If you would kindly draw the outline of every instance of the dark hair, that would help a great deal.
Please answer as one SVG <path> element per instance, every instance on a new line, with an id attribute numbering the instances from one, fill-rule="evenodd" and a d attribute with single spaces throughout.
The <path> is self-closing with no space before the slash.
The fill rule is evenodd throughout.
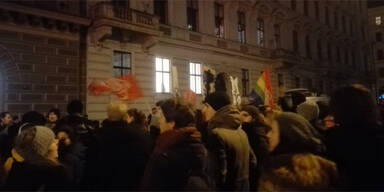
<path id="1" fill-rule="evenodd" d="M 63 124 L 63 125 L 58 126 L 54 131 L 55 131 L 55 135 L 56 135 L 60 132 L 65 132 L 68 136 L 72 143 L 75 143 L 76 142 L 78 137 L 77 136 L 74 129 L 71 126 Z"/>
<path id="2" fill-rule="evenodd" d="M 252 105 L 245 105 L 241 107 L 242 112 L 243 111 L 246 111 L 252 118 L 252 124 L 253 122 L 255 126 L 260 126 L 265 127 L 268 132 L 271 128 L 270 125 L 268 125 L 262 117 L 260 112 L 258 108 Z"/>
<path id="3" fill-rule="evenodd" d="M 188 104 L 181 100 L 169 99 L 165 100 L 162 101 L 160 105 L 164 115 L 167 122 L 175 122 L 175 128 L 182 128 L 192 124 L 195 124 L 195 112 L 191 105 Z"/>
<path id="4" fill-rule="evenodd" d="M 59 120 L 60 118 L 60 110 L 57 108 L 53 108 L 49 110 L 48 115 L 48 117 L 50 113 L 54 113 L 57 117 Z"/>
<path id="5" fill-rule="evenodd" d="M 133 117 L 134 119 L 132 123 L 133 124 L 139 125 L 142 129 L 143 128 L 145 127 L 147 123 L 146 121 L 146 117 L 144 113 L 135 108 L 131 108 L 133 109 L 129 109 L 127 112 L 128 115 Z"/>
<path id="6" fill-rule="evenodd" d="M 6 117 L 7 114 L 11 115 L 10 114 L 9 112 L 1 112 L 0 115 L 1 120 L 2 119 Z"/>
<path id="7" fill-rule="evenodd" d="M 355 125 L 373 125 L 377 123 L 379 119 L 378 109 L 374 100 L 368 89 L 361 85 L 351 85 L 349 86 L 343 87 L 337 90 L 332 94 L 330 102 L 330 106 L 336 122 L 342 125 L 354 125 L 353 127 L 357 127 Z"/>
<path id="8" fill-rule="evenodd" d="M 40 113 L 36 111 L 30 111 L 24 114 L 23 113 L 22 119 L 22 123 L 29 123 L 31 125 L 45 125 L 46 123 L 46 118 Z"/>
<path id="9" fill-rule="evenodd" d="M 80 113 L 80 115 L 83 111 L 83 105 L 81 101 L 79 100 L 72 100 L 69 104 L 68 102 L 67 108 L 67 112 L 70 114 L 76 113 Z"/>
<path id="10" fill-rule="evenodd" d="M 325 103 L 327 102 L 322 101 L 318 101 L 317 104 L 319 108 L 319 119 L 323 119 L 329 115 L 330 115 L 330 109 L 329 104 Z"/>
<path id="11" fill-rule="evenodd" d="M 223 107 L 231 104 L 231 100 L 227 93 L 222 91 L 217 91 L 208 95 L 203 102 L 203 103 L 207 103 L 216 111 L 217 111 Z"/>

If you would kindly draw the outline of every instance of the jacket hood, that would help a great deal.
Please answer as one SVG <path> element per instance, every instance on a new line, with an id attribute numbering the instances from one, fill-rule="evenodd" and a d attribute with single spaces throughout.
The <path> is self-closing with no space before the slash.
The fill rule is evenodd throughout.
<path id="1" fill-rule="evenodd" d="M 218 128 L 237 129 L 239 128 L 241 124 L 240 114 L 239 110 L 234 106 L 232 105 L 228 105 L 224 107 L 223 107 L 219 110 L 216 113 L 213 117 L 208 123 L 208 128 L 211 129 Z"/>

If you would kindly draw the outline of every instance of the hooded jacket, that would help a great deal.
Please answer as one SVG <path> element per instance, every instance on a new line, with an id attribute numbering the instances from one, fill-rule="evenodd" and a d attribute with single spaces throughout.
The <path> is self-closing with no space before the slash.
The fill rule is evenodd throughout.
<path id="1" fill-rule="evenodd" d="M 301 153 L 311 153 L 319 155 L 324 155 L 326 149 L 324 143 L 322 142 L 320 134 L 317 131 L 305 118 L 297 114 L 289 112 L 284 112 L 279 114 L 276 119 L 279 125 L 280 133 L 280 142 L 276 149 L 274 150 L 273 154 Z"/>
<path id="2" fill-rule="evenodd" d="M 240 111 L 234 106 L 228 105 L 218 110 L 212 119 L 208 123 L 208 127 L 211 131 L 211 139 L 215 144 L 212 149 L 217 158 L 219 167 L 219 174 L 216 181 L 220 190 L 233 191 L 249 191 L 249 172 L 254 170 L 256 166 L 256 158 L 250 146 L 246 133 L 241 128 Z"/>

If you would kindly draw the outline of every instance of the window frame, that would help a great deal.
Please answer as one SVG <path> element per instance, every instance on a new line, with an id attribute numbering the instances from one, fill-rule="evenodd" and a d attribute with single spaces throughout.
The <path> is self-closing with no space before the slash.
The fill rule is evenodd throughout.
<path id="1" fill-rule="evenodd" d="M 171 61 L 169 58 L 160 56 L 156 56 L 155 59 L 155 83 L 156 81 L 155 89 L 155 93 L 165 93 L 167 94 L 172 92 L 172 66 Z M 167 73 L 169 74 L 169 80 L 168 78 L 169 84 L 169 91 L 166 90 L 164 83 L 162 83 L 164 86 L 161 87 L 161 91 L 158 91 L 157 82 L 158 73 L 161 73 L 162 76 L 161 77 L 162 80 L 160 81 L 164 82 L 164 74 Z M 157 68 L 157 59 L 161 59 L 162 62 L 161 67 L 163 69 L 159 70 Z M 168 66 L 169 64 L 168 71 L 164 71 L 164 60 L 168 60 Z"/>
<path id="2" fill-rule="evenodd" d="M 298 32 L 295 30 L 292 31 L 293 46 L 293 50 L 295 53 L 299 53 L 300 46 L 299 43 L 298 36 Z"/>
<path id="3" fill-rule="evenodd" d="M 190 90 L 194 92 L 196 94 L 201 95 L 203 91 L 203 66 L 201 62 L 197 62 L 191 61 L 189 63 L 189 86 Z M 191 76 L 195 77 L 195 88 L 193 89 L 191 84 L 192 80 Z M 197 74 L 196 71 L 196 64 L 200 65 L 200 70 L 199 68 L 200 74 Z M 195 65 L 194 68 L 195 73 L 194 74 L 191 70 L 192 66 L 190 65 Z M 197 83 L 201 84 L 200 85 L 200 89 L 198 93 L 197 89 Z M 198 82 L 196 77 L 199 77 L 200 79 L 200 81 Z"/>
<path id="4" fill-rule="evenodd" d="M 246 20 L 245 13 L 240 11 L 237 12 L 238 18 L 238 39 L 241 44 L 245 44 L 246 42 Z"/>
<path id="5" fill-rule="evenodd" d="M 224 30 L 224 5 L 221 4 L 217 2 L 214 3 L 214 7 L 215 25 L 215 36 L 218 38 L 224 38 L 225 35 Z"/>
<path id="6" fill-rule="evenodd" d="M 242 69 L 242 95 L 244 96 L 248 96 L 249 92 L 250 92 L 249 85 L 250 85 L 249 82 L 250 82 L 249 69 L 242 68 L 241 71 Z"/>
<path id="7" fill-rule="evenodd" d="M 113 53 L 114 54 L 113 59 L 113 76 L 116 77 L 116 78 L 121 77 L 132 74 L 132 53 L 128 52 L 126 52 L 114 50 Z M 124 55 L 129 55 L 129 67 L 125 67 L 124 64 Z M 116 55 L 115 54 L 120 54 L 120 65 L 115 65 L 115 59 Z M 115 71 L 117 68 L 120 72 L 120 76 L 115 76 Z M 129 72 L 128 74 L 124 74 L 124 70 L 129 70 Z"/>
<path id="8" fill-rule="evenodd" d="M 257 46 L 263 48 L 265 47 L 265 41 L 264 43 L 265 36 L 263 35 L 265 35 L 264 31 L 265 33 L 264 19 L 260 18 L 258 18 L 257 21 Z"/>
<path id="9" fill-rule="evenodd" d="M 198 0 L 187 0 L 187 26 L 188 30 L 198 32 L 199 30 L 199 12 L 198 5 L 199 7 Z M 195 23 L 192 22 L 195 21 Z"/>

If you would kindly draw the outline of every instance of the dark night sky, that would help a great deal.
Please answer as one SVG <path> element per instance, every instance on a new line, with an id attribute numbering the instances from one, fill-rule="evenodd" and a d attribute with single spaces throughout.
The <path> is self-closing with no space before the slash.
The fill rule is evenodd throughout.
<path id="1" fill-rule="evenodd" d="M 369 0 L 367 1 L 368 3 L 368 8 L 371 8 L 380 6 L 384 6 L 384 0 Z"/>

